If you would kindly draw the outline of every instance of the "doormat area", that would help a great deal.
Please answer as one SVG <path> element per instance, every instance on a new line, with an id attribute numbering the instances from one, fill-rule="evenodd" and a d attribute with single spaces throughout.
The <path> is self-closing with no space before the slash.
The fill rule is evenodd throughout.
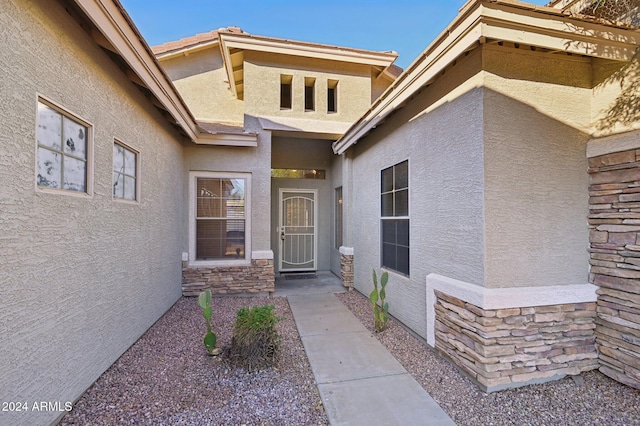
<path id="1" fill-rule="evenodd" d="M 317 278 L 317 274 L 313 273 L 299 273 L 295 274 L 284 274 L 286 280 L 307 279 L 312 279 Z"/>

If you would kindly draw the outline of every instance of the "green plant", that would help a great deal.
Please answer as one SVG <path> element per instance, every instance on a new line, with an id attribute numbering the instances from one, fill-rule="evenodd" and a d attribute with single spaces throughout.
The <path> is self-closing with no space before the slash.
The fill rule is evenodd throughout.
<path id="1" fill-rule="evenodd" d="M 373 307 L 374 317 L 374 324 L 376 332 L 380 332 L 385 329 L 388 318 L 388 310 L 389 308 L 388 303 L 385 302 L 386 292 L 385 288 L 388 281 L 388 273 L 386 272 L 382 273 L 380 280 L 380 289 L 378 289 L 378 281 L 376 271 L 373 269 L 373 282 L 374 288 L 369 297 L 369 301 Z"/>
<path id="2" fill-rule="evenodd" d="M 198 299 L 199 304 L 203 311 L 203 315 L 206 321 L 207 325 L 207 332 L 204 337 L 204 344 L 209 354 L 213 354 L 215 350 L 217 341 L 217 335 L 213 332 L 211 323 L 212 311 L 211 300 L 212 302 L 212 295 L 211 290 L 207 290 L 199 294 Z"/>
<path id="3" fill-rule="evenodd" d="M 274 305 L 267 305 L 249 308 L 244 307 L 237 311 L 237 318 L 232 331 L 232 343 L 230 353 L 230 357 L 235 364 L 243 367 L 250 371 L 255 369 L 274 365 L 279 351 L 280 337 L 276 330 L 275 325 L 282 319 L 274 314 Z"/>

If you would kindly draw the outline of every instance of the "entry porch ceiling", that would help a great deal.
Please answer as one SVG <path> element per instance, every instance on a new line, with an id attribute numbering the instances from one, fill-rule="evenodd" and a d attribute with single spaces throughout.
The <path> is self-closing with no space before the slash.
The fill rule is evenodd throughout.
<path id="1" fill-rule="evenodd" d="M 575 16 L 551 7 L 537 6 L 510 0 L 470 0 L 462 8 L 454 21 L 405 71 L 374 103 L 366 113 L 348 129 L 344 136 L 333 144 L 334 153 L 341 154 L 385 120 L 390 114 L 400 108 L 424 87 L 430 84 L 451 64 L 463 54 L 485 43 L 508 43 L 514 46 L 524 45 L 551 54 L 567 54 L 625 62 L 631 60 L 640 44 L 640 31 L 623 25 L 616 25 L 586 16 Z"/>

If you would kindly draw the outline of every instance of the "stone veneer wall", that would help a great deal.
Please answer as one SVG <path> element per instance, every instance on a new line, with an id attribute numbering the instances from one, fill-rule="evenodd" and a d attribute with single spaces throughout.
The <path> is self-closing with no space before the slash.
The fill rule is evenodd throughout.
<path id="1" fill-rule="evenodd" d="M 488 392 L 548 381 L 598 368 L 598 363 L 594 333 L 596 314 L 596 304 L 592 302 L 517 308 L 485 310 L 454 297 L 435 290 L 437 302 L 435 306 L 435 347 L 479 384 L 482 389 Z"/>
<path id="2" fill-rule="evenodd" d="M 589 217 L 591 270 L 590 281 L 599 287 L 598 293 L 596 330 L 597 346 L 600 355 L 601 373 L 640 390 L 640 149 L 635 149 L 589 158 L 590 185 L 589 190 L 590 213 Z"/>
<path id="3" fill-rule="evenodd" d="M 340 255 L 341 275 L 341 279 L 344 286 L 349 288 L 353 288 L 354 282 L 353 259 L 353 255 L 346 255 L 341 253 Z"/>
<path id="4" fill-rule="evenodd" d="M 275 282 L 274 263 L 273 259 L 254 259 L 249 266 L 202 267 L 189 267 L 188 262 L 183 260 L 182 267 L 182 296 L 196 296 L 201 292 L 211 288 L 213 294 L 268 293 L 275 292 Z"/>

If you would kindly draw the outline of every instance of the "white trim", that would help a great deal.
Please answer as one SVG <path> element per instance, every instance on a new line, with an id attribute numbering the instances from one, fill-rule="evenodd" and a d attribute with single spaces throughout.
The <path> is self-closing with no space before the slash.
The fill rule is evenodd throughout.
<path id="1" fill-rule="evenodd" d="M 196 267 L 242 266 L 247 266 L 251 264 L 251 258 L 248 253 L 251 253 L 251 173 L 225 172 L 199 171 L 190 171 L 189 176 L 189 266 Z M 196 206 L 197 200 L 195 196 L 196 186 L 196 181 L 198 177 L 221 178 L 230 178 L 245 179 L 246 184 L 245 189 L 245 259 L 229 260 L 225 259 L 221 260 L 196 260 Z"/>
<path id="2" fill-rule="evenodd" d="M 124 198 L 117 197 L 113 195 L 113 175 L 115 171 L 113 167 L 115 160 L 112 153 L 112 181 L 111 192 L 112 200 L 116 202 L 128 204 L 139 204 L 141 199 L 141 156 L 140 151 L 133 148 L 129 145 L 125 143 L 120 139 L 116 137 L 113 143 L 119 145 L 125 149 L 135 154 L 136 156 L 136 164 L 135 187 L 136 185 L 135 199 L 131 200 Z"/>
<path id="3" fill-rule="evenodd" d="M 269 260 L 274 259 L 274 254 L 272 250 L 262 250 L 258 251 L 255 251 L 251 252 L 251 258 L 254 260 L 264 259 Z"/>
<path id="4" fill-rule="evenodd" d="M 437 290 L 486 310 L 554 305 L 574 303 L 596 302 L 597 298 L 596 291 L 598 287 L 592 284 L 578 284 L 558 286 L 515 287 L 507 288 L 488 288 L 432 273 L 426 276 L 427 342 L 430 346 L 435 347 L 435 310 L 434 306 L 436 299 L 434 290 Z"/>
<path id="5" fill-rule="evenodd" d="M 590 158 L 617 152 L 625 151 L 635 149 L 640 149 L 640 130 L 637 130 L 619 134 L 591 140 L 587 143 L 587 157 Z"/>
<path id="6" fill-rule="evenodd" d="M 196 144 L 201 145 L 235 146 L 250 147 L 257 147 L 258 143 L 258 138 L 257 134 L 250 134 L 218 133 L 214 134 L 210 133 L 203 133 L 201 132 L 198 139 L 194 141 Z"/>
<path id="7" fill-rule="evenodd" d="M 34 186 L 36 192 L 73 196 L 83 198 L 93 198 L 94 182 L 94 149 L 95 145 L 94 136 L 94 125 L 90 122 L 82 118 L 77 114 L 44 96 L 36 92 L 34 142 L 35 149 L 34 162 Z M 77 122 L 86 127 L 87 131 L 86 140 L 86 172 L 85 191 L 81 192 L 60 188 L 51 188 L 38 185 L 37 173 L 39 164 L 38 151 L 38 132 L 39 114 L 38 107 L 39 103 L 45 105 L 56 111 L 62 115 Z"/>
<path id="8" fill-rule="evenodd" d="M 354 254 L 354 249 L 353 247 L 349 247 L 341 246 L 339 249 L 339 253 L 346 256 L 353 256 Z"/>

